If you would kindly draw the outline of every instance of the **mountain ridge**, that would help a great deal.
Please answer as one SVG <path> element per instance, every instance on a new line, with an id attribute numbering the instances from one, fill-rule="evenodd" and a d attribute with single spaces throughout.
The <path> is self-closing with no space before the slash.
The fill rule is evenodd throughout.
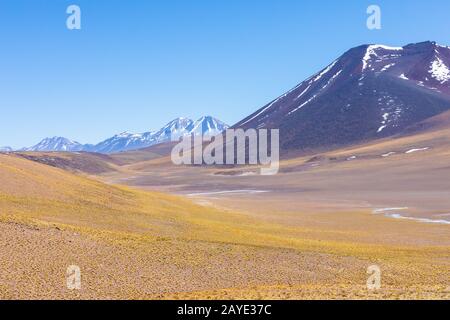
<path id="1" fill-rule="evenodd" d="M 196 121 L 186 118 L 181 117 L 173 120 L 157 131 L 151 131 L 143 133 L 134 133 L 126 131 L 98 143 L 94 145 L 90 144 L 82 144 L 76 141 L 61 137 L 45 138 L 37 144 L 31 147 L 21 149 L 18 151 L 39 152 L 49 152 L 53 151 L 64 152 L 93 152 L 106 154 L 127 151 L 136 150 L 177 139 L 190 134 L 199 135 L 199 134 L 208 135 L 216 135 L 226 130 L 229 126 L 223 122 L 211 116 L 204 116 Z"/>
<path id="2" fill-rule="evenodd" d="M 329 65 L 247 117 L 235 124 L 232 128 L 252 129 L 280 129 L 280 145 L 282 151 L 304 151 L 321 149 L 325 150 L 406 133 L 408 129 L 430 118 L 450 110 L 450 47 L 440 45 L 432 40 L 398 47 L 393 47 L 380 44 L 366 44 L 349 49 Z M 196 121 L 185 118 L 177 118 L 159 130 L 142 133 L 123 132 L 95 145 L 82 145 L 75 141 L 56 137 L 51 140 L 45 139 L 35 146 L 23 149 L 26 151 L 81 151 L 107 153 L 135 150 L 170 141 L 188 134 L 219 134 L 229 126 L 209 115 Z"/>

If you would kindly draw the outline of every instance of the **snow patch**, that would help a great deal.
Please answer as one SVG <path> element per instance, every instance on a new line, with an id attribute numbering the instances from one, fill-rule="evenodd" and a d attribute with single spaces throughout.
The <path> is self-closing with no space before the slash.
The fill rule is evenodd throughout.
<path id="1" fill-rule="evenodd" d="M 389 64 L 385 66 L 381 69 L 381 72 L 384 72 L 396 65 L 396 63 L 393 63 Z"/>
<path id="2" fill-rule="evenodd" d="M 260 190 L 228 190 L 226 191 L 204 192 L 205 193 L 194 193 L 188 194 L 186 195 L 190 197 L 201 196 L 215 195 L 232 194 L 251 194 L 266 193 L 270 191 Z"/>
<path id="3" fill-rule="evenodd" d="M 341 74 L 342 70 L 339 71 L 329 79 L 329 81 L 323 86 L 321 90 L 322 90 L 329 86 L 331 82 L 335 79 Z"/>
<path id="4" fill-rule="evenodd" d="M 384 216 L 388 217 L 398 219 L 408 220 L 425 223 L 440 224 L 445 224 L 450 225 L 450 221 L 444 220 L 436 220 L 424 218 L 418 218 L 402 216 L 402 215 L 395 213 L 391 213 L 393 214 L 387 214 Z"/>
<path id="5" fill-rule="evenodd" d="M 239 125 L 242 126 L 248 123 L 256 118 L 265 112 L 270 108 L 276 103 L 280 101 L 280 100 L 284 98 L 293 90 L 295 90 L 295 88 L 290 91 L 282 95 L 269 104 L 268 106 L 264 108 L 259 112 L 248 120 Z"/>
<path id="6" fill-rule="evenodd" d="M 381 123 L 382 125 L 378 128 L 377 133 L 379 133 L 383 131 L 387 126 L 387 122 L 389 117 L 389 113 L 384 113 L 382 117 L 383 117 L 383 121 Z"/>
<path id="7" fill-rule="evenodd" d="M 310 98 L 299 106 L 287 114 L 290 115 L 294 113 L 309 103 L 314 99 L 317 97 L 317 93 Z M 327 88 L 331 83 L 334 80 L 341 74 L 343 70 L 340 70 L 330 78 L 326 84 L 322 87 L 320 91 L 321 91 Z M 332 64 L 320 74 L 319 75 L 314 81 L 316 81 L 319 79 L 326 73 L 336 64 L 337 60 Z M 303 96 L 306 91 L 311 87 L 309 86 L 307 87 L 305 91 L 300 94 L 295 100 L 296 100 L 302 96 Z"/>
<path id="8" fill-rule="evenodd" d="M 315 95 L 309 99 L 302 104 L 301 105 L 290 112 L 287 114 L 290 115 L 294 113 L 306 105 L 314 99 L 315 99 L 317 95 Z"/>
<path id="9" fill-rule="evenodd" d="M 442 84 L 450 80 L 450 71 L 449 69 L 439 57 L 436 57 L 436 60 L 432 62 L 429 72 L 432 76 L 434 78 L 437 80 Z"/>
<path id="10" fill-rule="evenodd" d="M 298 100 L 300 98 L 310 89 L 311 85 L 310 85 L 301 93 L 299 93 L 301 94 L 297 96 L 294 100 Z"/>
<path id="11" fill-rule="evenodd" d="M 388 212 L 393 211 L 407 210 L 410 208 L 406 207 L 395 207 L 391 208 L 382 208 L 373 210 L 373 213 L 376 214 Z"/>
<path id="12" fill-rule="evenodd" d="M 401 47 L 391 47 L 383 45 L 369 45 L 367 49 L 365 54 L 363 58 L 363 64 L 362 71 L 363 71 L 368 67 L 372 67 L 368 64 L 371 58 L 371 56 L 379 57 L 378 56 L 376 52 L 377 49 L 382 49 L 392 51 L 400 51 L 404 49 Z"/>

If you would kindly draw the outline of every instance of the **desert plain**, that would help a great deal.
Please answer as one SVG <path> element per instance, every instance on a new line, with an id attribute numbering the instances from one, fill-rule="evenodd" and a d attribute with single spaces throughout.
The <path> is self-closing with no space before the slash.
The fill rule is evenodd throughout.
<path id="1" fill-rule="evenodd" d="M 281 160 L 279 174 L 271 176 L 260 176 L 258 167 L 174 166 L 170 160 L 170 145 L 106 156 L 87 153 L 9 153 L 0 155 L 0 299 L 450 299 L 450 130 L 439 126 L 435 130 L 311 154 L 301 154 Z M 67 268 L 72 265 L 80 266 L 81 274 L 81 290 L 69 290 L 67 286 Z M 378 266 L 381 272 L 381 288 L 372 290 L 367 287 L 370 266 Z"/>

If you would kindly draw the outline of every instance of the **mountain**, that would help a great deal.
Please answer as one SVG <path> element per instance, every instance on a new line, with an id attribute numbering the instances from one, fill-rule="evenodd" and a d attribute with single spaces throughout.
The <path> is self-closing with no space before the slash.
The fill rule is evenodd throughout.
<path id="1" fill-rule="evenodd" d="M 197 135 L 215 136 L 230 127 L 221 121 L 210 116 L 205 116 L 196 121 L 186 118 L 178 118 L 170 122 L 158 131 L 152 131 L 140 134 L 138 133 L 124 132 L 107 139 L 95 145 L 84 145 L 61 137 L 47 138 L 43 140 L 38 144 L 32 147 L 23 149 L 23 151 L 63 151 L 74 152 L 79 151 L 103 153 L 106 154 L 140 149 L 177 139 L 184 136 L 192 134 Z"/>
<path id="2" fill-rule="evenodd" d="M 11 152 L 14 150 L 10 147 L 6 146 L 2 146 L 1 148 L 0 146 L 0 152 Z"/>
<path id="3" fill-rule="evenodd" d="M 52 138 L 46 138 L 37 144 L 31 147 L 22 149 L 21 151 L 50 151 L 71 152 L 82 151 L 85 146 L 75 141 L 73 141 L 63 137 L 54 137 Z"/>
<path id="4" fill-rule="evenodd" d="M 322 70 L 235 125 L 234 128 L 271 128 L 280 129 L 280 145 L 282 150 L 328 149 L 408 132 L 408 128 L 450 109 L 450 47 L 441 46 L 433 42 L 423 42 L 402 47 L 390 47 L 383 45 L 364 45 L 351 49 Z"/>
<path id="5" fill-rule="evenodd" d="M 102 153 L 106 154 L 116 152 L 135 149 L 139 149 L 141 145 L 145 145 L 145 140 L 143 134 L 136 134 L 128 132 L 124 132 L 119 134 L 105 140 L 95 145 L 89 147 L 85 147 L 83 151 Z"/>
<path id="6" fill-rule="evenodd" d="M 210 116 L 206 116 L 201 118 L 194 123 L 192 130 L 189 132 L 195 135 L 198 135 L 215 136 L 221 133 L 230 127 L 223 122 Z"/>
<path id="7" fill-rule="evenodd" d="M 193 134 L 198 135 L 202 134 L 208 136 L 215 136 L 230 127 L 221 121 L 210 116 L 205 116 L 194 122 L 193 120 L 186 118 L 178 118 L 173 120 L 157 131 L 152 131 L 140 134 L 125 132 L 108 139 L 90 148 L 86 148 L 85 151 L 88 151 L 102 153 L 113 153 L 140 149 L 166 142 L 179 139 L 181 137 Z"/>
<path id="8" fill-rule="evenodd" d="M 194 121 L 190 119 L 186 118 L 177 118 L 166 125 L 158 131 L 151 135 L 154 141 L 153 145 L 177 139 L 187 135 L 191 134 L 194 127 Z"/>

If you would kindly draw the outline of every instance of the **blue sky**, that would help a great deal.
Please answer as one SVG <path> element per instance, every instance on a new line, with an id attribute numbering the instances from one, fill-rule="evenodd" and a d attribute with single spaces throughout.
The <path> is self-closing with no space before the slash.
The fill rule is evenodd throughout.
<path id="1" fill-rule="evenodd" d="M 449 0 L 372 0 L 321 1 L 293 0 L 141 0 L 0 0 L 0 106 L 1 110 L 0 145 L 8 145 L 16 148 L 31 145 L 48 136 L 63 136 L 85 143 L 94 143 L 125 130 L 140 132 L 156 129 L 176 117 L 185 116 L 196 119 L 203 115 L 210 114 L 230 124 L 235 123 L 322 68 L 351 47 L 367 43 L 380 43 L 397 46 L 431 39 L 449 46 L 450 4 Z M 366 28 L 366 10 L 369 4 L 378 4 L 382 10 L 382 30 L 371 31 Z M 80 5 L 82 15 L 82 29 L 71 31 L 66 28 L 66 8 L 72 4 Z"/>

